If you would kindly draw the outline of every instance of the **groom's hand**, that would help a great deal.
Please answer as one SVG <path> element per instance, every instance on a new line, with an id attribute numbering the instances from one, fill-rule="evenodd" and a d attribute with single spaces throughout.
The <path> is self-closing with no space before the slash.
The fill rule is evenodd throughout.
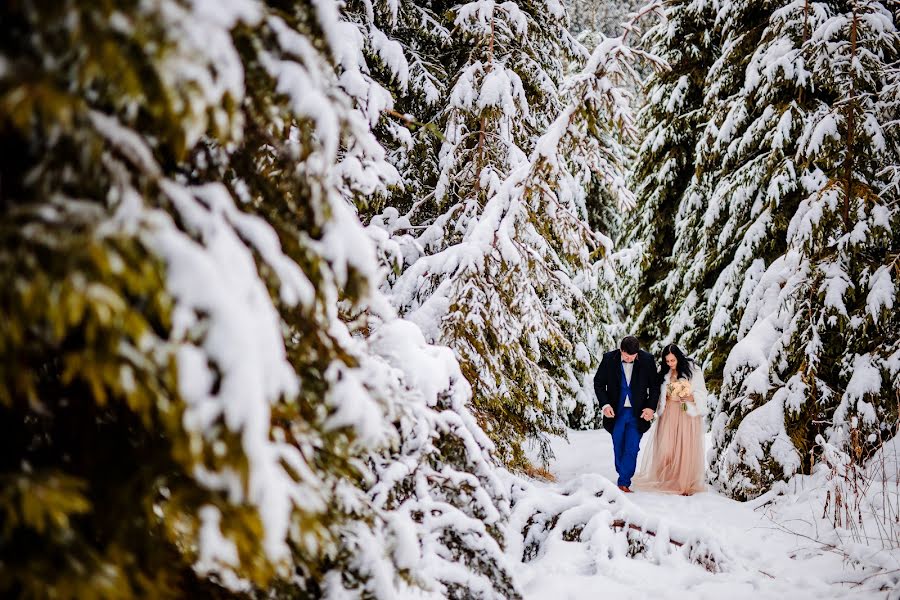
<path id="1" fill-rule="evenodd" d="M 642 410 L 642 418 L 646 420 L 646 421 L 650 421 L 652 420 L 654 416 L 654 412 L 652 409 L 646 408 Z"/>
<path id="2" fill-rule="evenodd" d="M 606 417 L 610 418 L 614 418 L 615 414 L 611 406 L 609 405 L 605 405 L 602 410 L 603 415 Z"/>

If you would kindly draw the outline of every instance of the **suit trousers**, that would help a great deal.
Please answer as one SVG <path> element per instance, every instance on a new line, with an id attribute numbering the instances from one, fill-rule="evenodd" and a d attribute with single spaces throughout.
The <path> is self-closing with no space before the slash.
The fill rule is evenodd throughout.
<path id="1" fill-rule="evenodd" d="M 637 427 L 637 419 L 631 407 L 620 407 L 615 422 L 612 434 L 613 445 L 614 449 L 615 467 L 618 474 L 618 486 L 630 486 L 635 472 L 640 445 L 641 433 Z"/>

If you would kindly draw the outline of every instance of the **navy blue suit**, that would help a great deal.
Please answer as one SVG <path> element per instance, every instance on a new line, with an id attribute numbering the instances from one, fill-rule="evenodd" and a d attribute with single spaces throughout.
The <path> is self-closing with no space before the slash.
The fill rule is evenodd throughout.
<path id="1" fill-rule="evenodd" d="M 650 422 L 639 418 L 645 408 L 656 410 L 660 391 L 659 379 L 652 356 L 647 352 L 639 351 L 633 367 L 630 385 L 626 379 L 619 349 L 605 353 L 594 379 L 595 390 L 600 407 L 609 404 L 615 412 L 615 417 L 611 418 L 603 417 L 603 427 L 612 434 L 615 457 L 616 470 L 619 476 L 617 485 L 630 486 L 636 467 L 641 435 L 650 428 Z M 626 395 L 630 399 L 631 408 L 624 407 Z"/>

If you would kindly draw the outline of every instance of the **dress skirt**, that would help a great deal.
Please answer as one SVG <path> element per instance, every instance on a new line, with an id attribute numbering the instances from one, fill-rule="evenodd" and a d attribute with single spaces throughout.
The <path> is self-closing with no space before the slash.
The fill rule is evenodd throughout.
<path id="1" fill-rule="evenodd" d="M 683 411 L 680 403 L 667 399 L 665 409 L 647 434 L 648 440 L 642 452 L 639 471 L 634 480 L 635 488 L 690 495 L 705 490 L 704 425 L 703 416 L 690 416 L 689 412 Z"/>

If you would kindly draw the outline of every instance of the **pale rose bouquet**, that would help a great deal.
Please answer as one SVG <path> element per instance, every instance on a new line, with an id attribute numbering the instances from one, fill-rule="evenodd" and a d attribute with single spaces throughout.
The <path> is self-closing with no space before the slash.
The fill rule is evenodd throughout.
<path id="1" fill-rule="evenodd" d="M 681 403 L 682 411 L 687 411 L 687 403 L 682 399 L 692 395 L 692 388 L 690 382 L 685 380 L 677 380 L 667 385 L 667 393 L 670 397 L 677 398 L 680 403 Z"/>

